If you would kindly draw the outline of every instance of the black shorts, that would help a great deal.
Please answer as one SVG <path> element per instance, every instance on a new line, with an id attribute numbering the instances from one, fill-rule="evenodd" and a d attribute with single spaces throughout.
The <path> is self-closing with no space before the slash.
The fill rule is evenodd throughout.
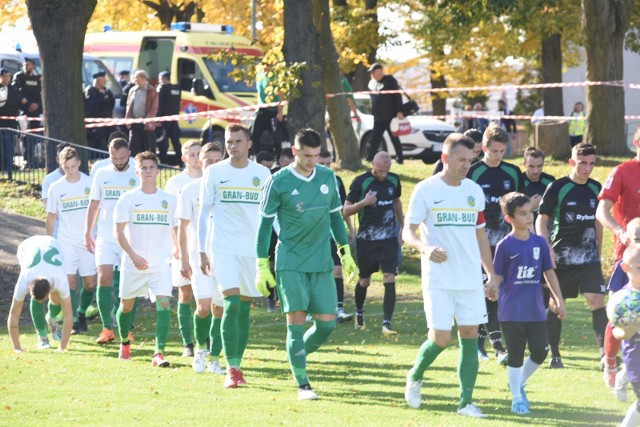
<path id="1" fill-rule="evenodd" d="M 569 266 L 559 265 L 555 271 L 559 282 L 563 298 L 565 299 L 577 297 L 579 293 L 585 294 L 586 293 L 600 294 L 604 295 L 606 292 L 606 287 L 601 269 L 601 263 L 597 262 L 592 264 Z"/>
<path id="2" fill-rule="evenodd" d="M 525 350 L 527 343 L 529 348 L 530 356 L 533 362 L 540 364 L 545 360 L 548 350 L 547 330 L 546 321 L 522 322 L 512 321 L 500 322 L 503 335 L 506 342 L 507 350 L 509 355 L 508 362 L 508 367 L 518 368 L 523 365 Z"/>
<path id="3" fill-rule="evenodd" d="M 381 270 L 385 273 L 397 274 L 398 262 L 399 243 L 397 239 L 388 239 L 390 240 L 374 241 L 357 240 L 357 260 L 360 273 L 360 278 L 369 278 L 372 274 Z"/>
<path id="4" fill-rule="evenodd" d="M 333 239 L 334 238 L 330 238 L 331 255 L 332 255 L 334 266 L 341 266 L 341 263 L 340 258 L 338 254 L 338 249 L 336 244 Z"/>

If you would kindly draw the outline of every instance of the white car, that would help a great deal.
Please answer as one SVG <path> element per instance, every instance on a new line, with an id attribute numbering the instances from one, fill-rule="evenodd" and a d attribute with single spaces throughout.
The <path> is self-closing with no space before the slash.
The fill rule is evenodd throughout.
<path id="1" fill-rule="evenodd" d="M 432 163 L 440 158 L 443 143 L 447 136 L 456 131 L 454 126 L 443 121 L 432 118 L 428 116 L 413 115 L 408 117 L 412 128 L 411 134 L 400 137 L 404 158 L 417 158 L 422 160 L 426 163 Z M 361 156 L 365 158 L 370 143 L 374 120 L 371 114 L 371 106 L 370 97 L 366 95 L 355 95 L 355 102 L 362 122 L 360 126 L 354 119 L 353 124 L 359 144 Z M 391 156 L 395 156 L 395 150 L 389 136 L 385 131 L 381 149 L 387 151 Z"/>

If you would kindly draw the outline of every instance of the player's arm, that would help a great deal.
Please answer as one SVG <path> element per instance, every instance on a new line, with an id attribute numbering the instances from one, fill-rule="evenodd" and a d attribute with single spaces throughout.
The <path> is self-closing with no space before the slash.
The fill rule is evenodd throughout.
<path id="1" fill-rule="evenodd" d="M 556 266 L 556 256 L 550 242 L 550 238 L 548 229 L 548 225 L 550 218 L 548 215 L 540 213 L 536 221 L 535 230 L 537 234 L 544 238 L 549 248 L 550 253 L 553 267 L 555 270 Z"/>
<path id="2" fill-rule="evenodd" d="M 61 340 L 59 349 L 62 351 L 66 350 L 72 332 L 73 316 L 71 301 L 69 296 L 65 298 L 61 298 L 61 306 L 63 314 L 63 327 Z"/>
<path id="3" fill-rule="evenodd" d="M 125 235 L 124 230 L 128 222 L 119 222 L 115 224 L 115 231 L 114 236 L 117 242 L 124 252 L 128 254 L 135 267 L 139 270 L 144 270 L 148 268 L 148 262 L 142 257 L 137 254 L 130 245 Z"/>
<path id="4" fill-rule="evenodd" d="M 476 229 L 476 236 L 480 251 L 482 267 L 483 267 L 487 275 L 488 279 L 484 286 L 485 288 L 485 294 L 488 299 L 494 301 L 498 298 L 498 286 L 500 282 L 495 274 L 493 267 L 491 249 L 485 227 L 480 227 Z"/>
<path id="5" fill-rule="evenodd" d="M 201 208 L 198 217 L 198 242 L 200 257 L 200 263 L 203 274 L 210 275 L 211 271 L 211 262 L 206 251 L 207 235 L 208 237 L 209 218 L 212 207 L 212 204 L 203 202 L 202 194 L 200 200 L 202 200 Z"/>
<path id="6" fill-rule="evenodd" d="M 184 278 L 190 279 L 192 274 L 189 257 L 188 250 L 188 228 L 190 223 L 189 219 L 181 219 L 178 228 L 179 255 L 181 262 L 181 273 Z"/>
<path id="7" fill-rule="evenodd" d="M 354 203 L 349 200 L 346 201 L 343 210 L 345 216 L 348 217 L 355 214 L 359 212 L 368 206 L 373 205 L 377 202 L 376 192 L 369 190 L 363 199 L 355 203 Z"/>
<path id="8" fill-rule="evenodd" d="M 566 317 L 566 309 L 563 297 L 560 288 L 559 282 L 555 272 L 552 268 L 551 270 L 544 271 L 544 276 L 553 297 L 556 302 L 556 310 L 558 318 L 562 319 Z"/>
<path id="9" fill-rule="evenodd" d="M 55 226 L 56 214 L 51 212 L 47 212 L 46 223 L 46 231 L 47 235 L 52 236 L 53 236 L 54 226 Z"/>
<path id="10" fill-rule="evenodd" d="M 622 236 L 625 231 L 623 227 L 616 221 L 611 212 L 614 202 L 608 199 L 604 198 L 599 201 L 596 212 L 596 218 L 601 225 L 613 231 L 618 238 L 622 240 Z"/>
<path id="11" fill-rule="evenodd" d="M 24 301 L 19 301 L 14 298 L 11 305 L 7 321 L 7 325 L 14 352 L 21 352 L 23 351 L 20 344 L 19 337 L 19 320 L 23 307 Z"/>
<path id="12" fill-rule="evenodd" d="M 599 257 L 600 257 L 602 252 L 603 234 L 603 226 L 599 221 L 595 221 L 595 228 L 596 236 L 597 248 Z"/>
<path id="13" fill-rule="evenodd" d="M 91 253 L 95 253 L 95 242 L 93 238 L 92 231 L 95 227 L 96 221 L 100 206 L 100 200 L 91 200 L 87 209 L 85 224 L 84 235 L 84 244 L 86 249 Z"/>
<path id="14" fill-rule="evenodd" d="M 402 230 L 404 226 L 404 219 L 402 205 L 400 198 L 396 198 L 393 202 L 393 206 L 394 212 L 400 228 L 400 230 Z M 399 236 L 399 243 L 402 244 L 402 231 Z"/>
<path id="15" fill-rule="evenodd" d="M 402 238 L 404 242 L 422 254 L 423 254 L 431 261 L 437 263 L 441 263 L 446 261 L 448 257 L 445 249 L 440 247 L 426 245 L 417 234 L 420 224 L 405 223 L 402 232 Z"/>

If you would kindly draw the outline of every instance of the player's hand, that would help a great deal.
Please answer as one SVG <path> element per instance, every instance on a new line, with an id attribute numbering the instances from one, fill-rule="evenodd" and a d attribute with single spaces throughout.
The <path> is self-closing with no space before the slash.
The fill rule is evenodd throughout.
<path id="1" fill-rule="evenodd" d="M 426 255 L 430 261 L 437 263 L 442 263 L 448 260 L 448 255 L 446 249 L 438 247 L 433 246 L 429 246 L 424 249 L 422 253 Z"/>
<path id="2" fill-rule="evenodd" d="M 496 301 L 498 298 L 498 293 L 499 285 L 498 280 L 494 276 L 490 276 L 484 286 L 485 297 L 491 301 Z"/>
<path id="3" fill-rule="evenodd" d="M 86 250 L 93 254 L 95 254 L 95 241 L 91 235 L 90 234 L 84 236 L 84 246 Z"/>
<path id="4" fill-rule="evenodd" d="M 181 276 L 186 279 L 191 279 L 192 275 L 192 270 L 188 259 L 183 259 L 181 262 L 181 268 L 180 273 L 181 271 Z"/>
<path id="5" fill-rule="evenodd" d="M 256 261 L 256 275 L 255 284 L 257 289 L 263 296 L 267 297 L 270 293 L 269 289 L 276 287 L 276 280 L 271 272 L 269 260 L 266 258 L 258 258 Z"/>
<path id="6" fill-rule="evenodd" d="M 613 335 L 616 339 L 621 340 L 627 340 L 634 336 L 635 334 L 639 332 L 639 328 L 636 326 L 628 326 L 624 328 L 623 328 L 619 326 L 613 328 Z"/>
<path id="7" fill-rule="evenodd" d="M 200 252 L 200 260 L 201 270 L 204 275 L 211 276 L 211 264 L 208 255 L 204 252 Z"/>
<path id="8" fill-rule="evenodd" d="M 173 259 L 178 260 L 180 259 L 180 253 L 179 248 L 175 247 L 174 246 L 172 255 Z"/>
<path id="9" fill-rule="evenodd" d="M 373 205 L 377 202 L 376 191 L 369 190 L 363 200 L 365 206 L 368 206 Z"/>
<path id="10" fill-rule="evenodd" d="M 359 271 L 357 265 L 352 256 L 350 246 L 347 244 L 338 247 L 338 254 L 340 259 L 345 280 L 348 285 L 355 286 L 359 279 Z"/>
<path id="11" fill-rule="evenodd" d="M 531 195 L 530 200 L 531 208 L 534 210 L 538 208 L 541 201 L 542 197 L 540 194 L 536 194 L 532 196 Z"/>
<path id="12" fill-rule="evenodd" d="M 556 310 L 554 311 L 559 319 L 565 319 L 567 314 L 566 307 L 563 301 L 556 303 Z"/>
<path id="13" fill-rule="evenodd" d="M 141 270 L 145 270 L 149 267 L 148 263 L 145 258 L 142 257 L 134 253 L 132 257 L 131 255 L 131 259 L 136 269 Z"/>

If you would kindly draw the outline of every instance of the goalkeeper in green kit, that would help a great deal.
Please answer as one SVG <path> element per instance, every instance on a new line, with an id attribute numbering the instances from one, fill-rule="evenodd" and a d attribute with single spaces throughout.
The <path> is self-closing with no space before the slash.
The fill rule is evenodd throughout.
<path id="1" fill-rule="evenodd" d="M 256 287 L 265 297 L 270 293 L 268 288 L 276 286 L 281 300 L 281 307 L 287 318 L 287 335 L 286 348 L 292 371 L 298 387 L 298 400 L 315 400 L 319 398 L 310 386 L 306 369 L 306 357 L 326 342 L 336 325 L 335 309 L 337 302 L 337 294 L 333 274 L 333 262 L 328 241 L 331 233 L 337 243 L 343 269 L 347 282 L 356 283 L 358 271 L 349 248 L 346 230 L 341 213 L 342 208 L 334 173 L 324 166 L 316 165 L 321 149 L 320 135 L 312 129 L 304 129 L 296 133 L 293 150 L 295 161 L 270 177 L 265 184 L 260 209 L 261 218 L 257 238 L 257 264 Z M 279 224 L 279 229 L 275 263 L 276 278 L 270 273 L 268 257 L 269 242 L 275 218 Z M 313 326 L 305 331 L 305 317 L 307 312 L 312 313 L 314 320 Z"/>

